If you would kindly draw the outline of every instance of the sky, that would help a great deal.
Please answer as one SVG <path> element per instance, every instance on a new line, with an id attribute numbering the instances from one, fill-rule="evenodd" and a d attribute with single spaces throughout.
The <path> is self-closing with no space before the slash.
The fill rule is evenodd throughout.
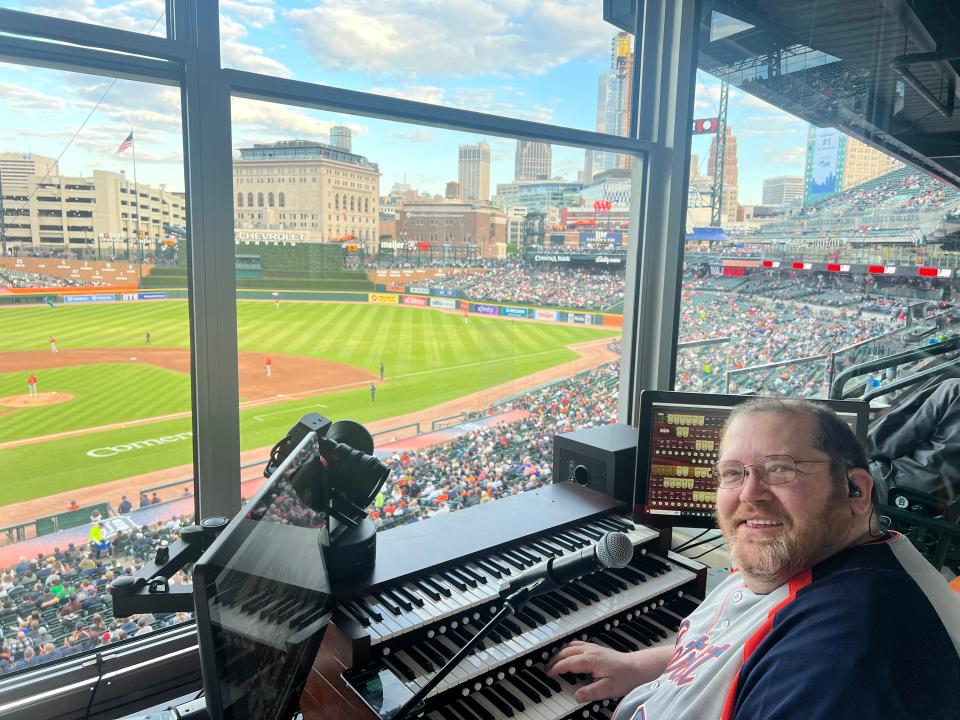
<path id="1" fill-rule="evenodd" d="M 602 0 L 295 0 L 221 0 L 221 56 L 225 67 L 590 130 L 596 129 L 597 78 L 609 65 L 610 42 L 617 29 L 602 21 Z M 2 63 L 0 75 L 0 151 L 37 153 L 60 158 L 61 174 L 86 175 L 97 169 L 132 172 L 132 152 L 116 155 L 116 149 L 131 130 L 135 133 L 138 181 L 175 190 L 184 188 L 179 89 Z M 491 188 L 513 179 L 515 141 L 245 100 L 233 100 L 233 150 L 256 143 L 298 138 L 327 142 L 330 126 L 342 123 L 353 130 L 353 150 L 379 165 L 382 195 L 399 181 L 425 192 L 442 194 L 447 181 L 457 179 L 457 146 L 484 139 L 491 144 Z M 763 178 L 803 174 L 807 124 L 737 90 L 731 89 L 728 120 L 739 142 L 740 203 L 760 203 Z M 0 0 L 0 6 L 142 32 L 164 33 L 163 0 Z M 574 181 L 584 161 L 583 149 L 553 147 L 553 175 Z M 702 72 L 698 74 L 695 116 L 714 117 L 720 82 Z M 693 149 L 705 174 L 710 136 L 693 137 Z"/>

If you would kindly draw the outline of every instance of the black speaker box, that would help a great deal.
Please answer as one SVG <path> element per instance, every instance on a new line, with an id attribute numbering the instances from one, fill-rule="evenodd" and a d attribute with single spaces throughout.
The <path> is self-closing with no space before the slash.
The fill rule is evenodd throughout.
<path id="1" fill-rule="evenodd" d="M 573 481 L 624 502 L 632 509 L 634 501 L 636 454 L 638 439 L 638 430 L 628 425 L 615 424 L 598 427 L 582 429 L 554 436 L 553 482 Z"/>

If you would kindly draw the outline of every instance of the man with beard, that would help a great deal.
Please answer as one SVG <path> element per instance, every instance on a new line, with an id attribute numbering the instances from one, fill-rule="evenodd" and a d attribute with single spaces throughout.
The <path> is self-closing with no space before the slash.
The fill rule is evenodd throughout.
<path id="1" fill-rule="evenodd" d="M 680 625 L 675 646 L 622 653 L 591 643 L 574 641 L 557 653 L 548 665 L 548 674 L 584 673 L 593 681 L 576 691 L 577 702 L 626 696 L 614 714 L 614 720 L 752 720 L 869 718 L 943 720 L 960 717 L 960 603 L 944 580 L 900 534 L 882 531 L 875 512 L 875 494 L 864 451 L 848 426 L 828 408 L 808 401 L 755 399 L 736 407 L 727 422 L 714 472 L 717 482 L 717 516 L 735 568 Z"/>

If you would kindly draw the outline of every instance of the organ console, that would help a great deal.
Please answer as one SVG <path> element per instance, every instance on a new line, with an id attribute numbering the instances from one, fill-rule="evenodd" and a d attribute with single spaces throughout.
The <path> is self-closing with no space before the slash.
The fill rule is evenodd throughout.
<path id="1" fill-rule="evenodd" d="M 334 590 L 337 605 L 299 702 L 305 719 L 348 720 L 386 718 L 429 679 L 501 606 L 500 585 L 541 562 L 578 552 L 612 530 L 626 533 L 634 545 L 634 557 L 628 567 L 593 573 L 554 592 L 533 598 L 524 610 L 503 623 L 426 698 L 423 715 L 431 720 L 548 720 L 610 717 L 615 703 L 579 704 L 573 694 L 583 679 L 571 675 L 555 679 L 545 676 L 544 663 L 565 641 L 585 639 L 625 651 L 672 643 L 678 624 L 703 598 L 706 575 L 703 566 L 669 552 L 669 536 L 633 522 L 616 500 L 571 482 L 558 484 L 381 533 L 378 538 L 378 561 L 370 576 L 348 588 Z"/>

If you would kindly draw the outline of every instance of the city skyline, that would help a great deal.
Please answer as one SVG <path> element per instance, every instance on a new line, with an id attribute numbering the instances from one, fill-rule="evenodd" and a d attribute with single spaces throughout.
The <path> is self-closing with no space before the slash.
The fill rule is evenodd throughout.
<path id="1" fill-rule="evenodd" d="M 565 4 L 563 13 L 494 1 L 472 11 L 489 31 L 463 39 L 463 19 L 450 10 L 428 16 L 398 1 L 377 4 L 385 26 L 400 28 L 388 37 L 359 20 L 369 2 L 296 4 L 225 0 L 220 11 L 224 66 L 586 129 L 595 129 L 598 76 L 610 69 L 610 50 L 618 29 L 602 22 L 602 2 L 586 0 Z M 102 96 L 103 100 L 60 161 L 62 174 L 84 175 L 96 169 L 132 172 L 132 159 L 113 153 L 132 128 L 135 137 L 140 180 L 182 191 L 179 91 L 175 88 L 107 80 L 100 77 L 5 65 L 6 77 L 0 83 L 0 96 L 13 111 L 0 120 L 2 152 L 36 152 L 57 158 Z M 443 195 L 447 182 L 458 179 L 457 147 L 486 140 L 491 146 L 491 187 L 514 180 L 516 139 L 457 132 L 234 99 L 233 149 L 255 143 L 299 139 L 328 142 L 330 127 L 341 124 L 352 131 L 353 151 L 380 165 L 382 190 L 404 181 L 421 192 Z M 740 140 L 740 202 L 759 204 L 765 177 L 802 174 L 807 124 L 731 87 L 729 120 Z M 51 0 L 34 0 L 23 9 L 144 31 L 160 18 L 162 2 L 128 5 L 87 1 L 81 11 L 66 10 Z M 584 149 L 553 146 L 552 176 L 574 181 L 584 165 Z M 700 72 L 695 102 L 696 117 L 715 116 L 720 81 Z M 692 141 L 692 151 L 705 161 L 710 136 L 697 136 Z M 394 35 L 416 31 L 420 53 L 414 53 Z M 341 32 L 322 33 L 325 22 Z"/>

